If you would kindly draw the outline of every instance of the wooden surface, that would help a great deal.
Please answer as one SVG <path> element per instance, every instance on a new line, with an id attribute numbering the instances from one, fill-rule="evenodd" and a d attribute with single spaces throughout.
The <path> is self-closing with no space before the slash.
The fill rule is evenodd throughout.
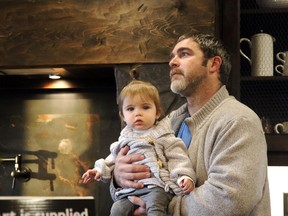
<path id="1" fill-rule="evenodd" d="M 198 0 L 147 0 L 143 1 L 135 0 L 96 0 L 72 0 L 60 1 L 16 0 L 11 1 L 0 0 L 0 20 L 1 24 L 0 33 L 0 67 L 24 67 L 54 65 L 97 64 L 142 63 L 155 63 L 168 61 L 170 50 L 176 39 L 182 34 L 189 31 L 200 31 L 210 33 L 215 33 L 215 0 L 202 1 Z"/>

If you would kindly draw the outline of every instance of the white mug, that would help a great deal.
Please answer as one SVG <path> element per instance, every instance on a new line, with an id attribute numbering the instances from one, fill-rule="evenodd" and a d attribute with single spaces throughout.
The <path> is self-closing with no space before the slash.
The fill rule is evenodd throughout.
<path id="1" fill-rule="evenodd" d="M 274 126 L 274 131 L 278 134 L 288 134 L 288 122 L 281 122 L 283 123 L 279 123 Z"/>
<path id="2" fill-rule="evenodd" d="M 284 64 L 288 64 L 288 51 L 284 51 L 286 52 L 278 52 L 276 55 L 277 60 L 279 60 L 282 64 L 286 65 Z"/>
<path id="3" fill-rule="evenodd" d="M 288 61 L 287 64 L 283 65 L 279 65 L 281 64 L 275 66 L 275 72 L 276 72 L 281 75 L 284 76 L 288 76 Z"/>
<path id="4" fill-rule="evenodd" d="M 251 58 L 250 58 L 240 49 L 240 53 L 244 58 L 248 60 L 251 66 L 251 72 L 252 76 L 273 76 L 274 68 L 273 61 L 274 57 L 273 50 L 273 44 L 275 40 L 271 35 L 264 33 L 259 33 L 252 36 L 251 40 L 247 38 L 241 38 L 240 41 L 240 45 L 245 42 L 249 44 L 251 54 Z"/>

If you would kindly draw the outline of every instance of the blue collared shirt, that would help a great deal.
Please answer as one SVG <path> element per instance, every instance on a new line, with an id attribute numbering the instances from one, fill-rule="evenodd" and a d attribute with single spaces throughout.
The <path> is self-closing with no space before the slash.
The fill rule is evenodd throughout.
<path id="1" fill-rule="evenodd" d="M 181 138 L 185 144 L 188 150 L 191 141 L 192 139 L 192 135 L 190 130 L 188 126 L 185 121 L 183 121 L 180 127 L 179 132 L 178 131 L 177 137 Z M 191 116 L 189 115 L 187 115 L 185 119 Z"/>

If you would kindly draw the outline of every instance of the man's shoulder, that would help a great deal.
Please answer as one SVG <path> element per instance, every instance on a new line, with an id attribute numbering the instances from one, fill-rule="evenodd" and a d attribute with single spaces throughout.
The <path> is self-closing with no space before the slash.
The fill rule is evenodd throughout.
<path id="1" fill-rule="evenodd" d="M 251 125 L 251 124 L 258 127 L 260 122 L 259 116 L 251 108 L 232 97 L 224 100 L 211 114 L 209 119 L 214 122 L 220 125 L 232 124 Z"/>
<path id="2" fill-rule="evenodd" d="M 221 106 L 219 108 L 223 115 L 224 110 L 225 111 L 225 115 L 230 115 L 228 114 L 234 115 L 236 114 L 242 116 L 258 117 L 254 110 L 248 106 L 234 98 L 235 97 L 230 97 L 223 101 L 223 102 Z"/>

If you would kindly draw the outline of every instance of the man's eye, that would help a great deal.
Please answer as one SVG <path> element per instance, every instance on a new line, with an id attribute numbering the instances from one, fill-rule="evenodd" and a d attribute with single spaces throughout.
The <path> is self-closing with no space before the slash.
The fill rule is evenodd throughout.
<path id="1" fill-rule="evenodd" d="M 189 56 L 189 53 L 187 52 L 182 52 L 180 55 L 180 57 L 184 57 Z"/>

